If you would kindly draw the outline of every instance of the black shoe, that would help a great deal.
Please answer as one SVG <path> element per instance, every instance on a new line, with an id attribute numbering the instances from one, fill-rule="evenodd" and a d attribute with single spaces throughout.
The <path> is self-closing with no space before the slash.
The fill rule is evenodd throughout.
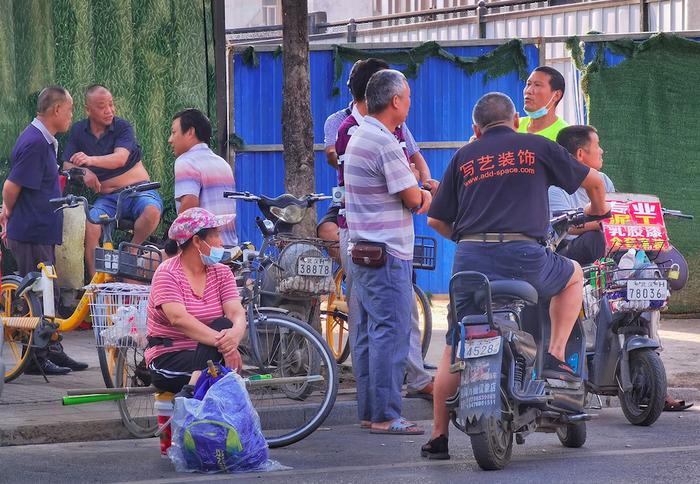
<path id="1" fill-rule="evenodd" d="M 82 371 L 88 368 L 89 365 L 87 363 L 79 362 L 74 360 L 65 353 L 61 346 L 60 350 L 55 350 L 50 348 L 48 354 L 48 358 L 51 362 L 60 367 L 64 367 L 74 371 Z"/>
<path id="2" fill-rule="evenodd" d="M 426 444 L 421 447 L 421 456 L 433 460 L 449 460 L 450 458 L 448 447 L 448 438 L 443 434 L 436 438 L 429 440 Z"/>
<path id="3" fill-rule="evenodd" d="M 64 375 L 69 373 L 72 371 L 70 368 L 56 365 L 55 363 L 50 360 L 42 358 L 38 360 L 39 367 L 38 368 L 35 362 L 31 362 L 29 366 L 26 369 L 24 373 L 30 375 L 41 375 L 43 369 L 43 374 L 48 375 Z"/>
<path id="4" fill-rule="evenodd" d="M 190 384 L 186 384 L 188 385 L 184 385 L 182 389 L 178 393 L 174 395 L 174 398 L 182 397 L 185 398 L 193 398 L 194 396 L 195 386 Z"/>
<path id="5" fill-rule="evenodd" d="M 542 376 L 543 379 L 551 379 L 560 380 L 568 382 L 581 382 L 581 377 L 577 375 L 571 367 L 565 362 L 560 360 L 549 353 L 547 353 L 544 358 Z"/>
<path id="6" fill-rule="evenodd" d="M 423 365 L 424 369 L 427 370 L 437 370 L 437 366 L 430 364 L 426 362 L 424 362 Z"/>

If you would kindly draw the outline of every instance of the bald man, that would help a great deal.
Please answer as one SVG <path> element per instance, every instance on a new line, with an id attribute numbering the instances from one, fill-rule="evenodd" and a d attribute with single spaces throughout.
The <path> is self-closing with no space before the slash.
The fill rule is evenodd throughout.
<path id="1" fill-rule="evenodd" d="M 67 144 L 62 155 L 65 169 L 80 167 L 86 169 L 85 184 L 99 195 L 91 211 L 91 216 L 96 218 L 103 214 L 113 217 L 116 213 L 116 207 L 119 191 L 125 187 L 136 184 L 148 182 L 150 178 L 141 160 L 142 152 L 130 123 L 117 116 L 112 94 L 105 86 L 95 84 L 87 89 L 85 97 L 85 110 L 88 117 L 74 124 L 70 132 Z M 141 244 L 157 228 L 163 208 L 162 201 L 156 190 L 136 193 L 124 201 L 121 210 L 121 217 L 135 221 L 132 243 Z M 86 223 L 85 260 L 91 277 L 95 271 L 94 252 L 99 242 L 101 231 L 100 225 Z"/>

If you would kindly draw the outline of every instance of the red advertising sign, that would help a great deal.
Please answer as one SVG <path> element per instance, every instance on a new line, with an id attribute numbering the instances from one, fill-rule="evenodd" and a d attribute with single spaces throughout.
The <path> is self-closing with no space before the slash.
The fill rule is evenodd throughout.
<path id="1" fill-rule="evenodd" d="M 660 201 L 656 196 L 648 195 L 617 193 L 606 194 L 606 199 L 612 205 L 611 218 L 603 222 L 603 228 L 607 246 L 610 251 L 625 250 L 632 248 L 639 250 L 665 250 L 669 249 L 668 237 L 662 213 Z"/>

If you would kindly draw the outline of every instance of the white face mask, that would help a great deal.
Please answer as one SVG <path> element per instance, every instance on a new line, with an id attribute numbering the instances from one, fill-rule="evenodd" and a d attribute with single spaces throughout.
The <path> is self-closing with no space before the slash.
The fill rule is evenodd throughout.
<path id="1" fill-rule="evenodd" d="M 524 108 L 524 112 L 532 119 L 537 119 L 541 118 L 545 116 L 549 113 L 550 108 L 548 106 L 552 101 L 555 95 L 552 95 L 549 101 L 541 108 L 537 110 L 533 111 L 529 111 Z"/>
<path id="2" fill-rule="evenodd" d="M 211 247 L 207 242 L 201 241 L 205 244 L 210 248 L 210 254 L 206 255 L 202 254 L 199 250 L 200 257 L 204 265 L 208 266 L 216 264 L 220 262 L 223 258 L 225 251 L 223 247 Z"/>

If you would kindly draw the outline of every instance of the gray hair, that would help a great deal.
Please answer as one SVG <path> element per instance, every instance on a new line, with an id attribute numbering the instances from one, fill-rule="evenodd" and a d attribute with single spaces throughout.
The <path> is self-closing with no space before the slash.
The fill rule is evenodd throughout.
<path id="1" fill-rule="evenodd" d="M 477 102 L 473 110 L 472 118 L 475 125 L 482 129 L 487 128 L 496 124 L 512 121 L 516 112 L 515 107 L 510 97 L 500 92 L 490 92 L 481 97 Z"/>
<path id="2" fill-rule="evenodd" d="M 366 92 L 367 109 L 369 114 L 373 114 L 380 113 L 390 105 L 395 96 L 400 96 L 405 92 L 407 82 L 405 77 L 401 72 L 391 69 L 385 69 L 377 72 L 372 75 L 367 85 Z"/>
<path id="3" fill-rule="evenodd" d="M 44 88 L 39 94 L 37 102 L 37 112 L 40 114 L 44 114 L 56 104 L 61 104 L 66 101 L 69 95 L 68 91 L 60 86 L 55 85 Z"/>

